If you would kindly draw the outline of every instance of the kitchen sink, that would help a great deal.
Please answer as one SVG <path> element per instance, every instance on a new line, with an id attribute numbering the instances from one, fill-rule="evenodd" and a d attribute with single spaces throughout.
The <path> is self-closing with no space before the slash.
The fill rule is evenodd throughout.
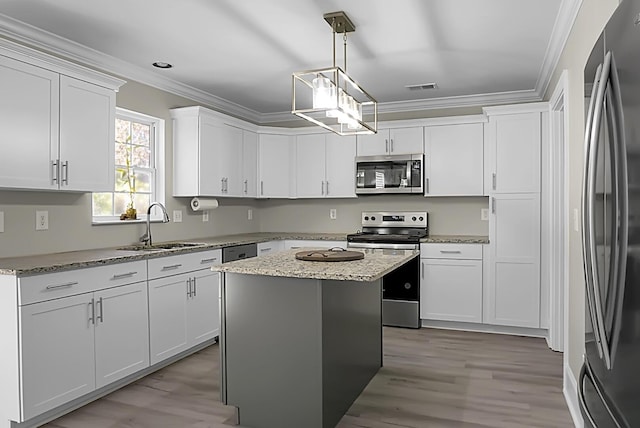
<path id="1" fill-rule="evenodd" d="M 164 243 L 154 244 L 150 246 L 142 245 L 134 245 L 123 247 L 118 248 L 118 250 L 129 251 L 152 251 L 167 250 L 185 248 L 195 247 L 207 245 L 202 243 L 176 242 L 172 242 L 170 243 Z"/>

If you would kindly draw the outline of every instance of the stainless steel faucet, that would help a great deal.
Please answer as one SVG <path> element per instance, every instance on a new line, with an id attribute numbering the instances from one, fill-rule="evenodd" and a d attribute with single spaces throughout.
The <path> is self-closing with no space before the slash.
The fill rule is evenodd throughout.
<path id="1" fill-rule="evenodd" d="M 140 242 L 143 242 L 145 246 L 152 246 L 152 240 L 150 226 L 150 215 L 152 207 L 156 205 L 160 207 L 163 213 L 163 223 L 169 222 L 169 217 L 165 207 L 162 203 L 158 202 L 154 202 L 149 205 L 147 212 L 146 227 L 146 233 L 140 237 Z"/>

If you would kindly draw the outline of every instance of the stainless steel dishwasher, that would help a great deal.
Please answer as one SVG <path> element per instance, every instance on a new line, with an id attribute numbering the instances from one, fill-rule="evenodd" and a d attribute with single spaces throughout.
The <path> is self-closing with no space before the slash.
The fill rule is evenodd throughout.
<path id="1" fill-rule="evenodd" d="M 253 243 L 251 244 L 245 244 L 226 247 L 223 247 L 222 252 L 222 263 L 234 261 L 257 256 L 257 244 Z"/>

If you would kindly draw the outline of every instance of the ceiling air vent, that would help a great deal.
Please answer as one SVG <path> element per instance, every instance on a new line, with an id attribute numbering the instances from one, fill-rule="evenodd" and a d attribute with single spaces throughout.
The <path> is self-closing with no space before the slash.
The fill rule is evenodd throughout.
<path id="1" fill-rule="evenodd" d="M 412 91 L 427 90 L 437 89 L 437 85 L 434 81 L 433 83 L 418 84 L 412 85 L 407 85 L 404 87 Z"/>

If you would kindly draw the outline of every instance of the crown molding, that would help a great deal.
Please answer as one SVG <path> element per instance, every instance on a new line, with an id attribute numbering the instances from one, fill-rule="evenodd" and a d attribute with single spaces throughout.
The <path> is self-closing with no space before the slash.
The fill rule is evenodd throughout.
<path id="1" fill-rule="evenodd" d="M 259 125 L 277 122 L 291 121 L 292 117 L 291 112 L 261 113 L 230 101 L 140 67 L 4 15 L 0 14 L 0 36 L 71 61 L 150 86 L 189 99 L 218 111 Z M 576 17 L 582 0 L 562 0 L 560 8 L 535 89 L 509 92 L 484 94 L 381 103 L 378 104 L 378 114 L 412 112 L 426 110 L 467 107 L 487 106 L 505 104 L 530 103 L 542 100 Z"/>
<path id="2" fill-rule="evenodd" d="M 583 1 L 584 0 L 562 0 L 559 11 L 557 16 L 538 78 L 535 90 L 541 99 L 544 97 L 559 61 Z"/>
<path id="3" fill-rule="evenodd" d="M 94 68 L 151 86 L 195 101 L 234 116 L 258 123 L 260 119 L 261 113 L 224 99 L 163 76 L 144 68 L 140 67 L 38 28 L 4 15 L 0 13 L 0 36 L 51 54 Z"/>

